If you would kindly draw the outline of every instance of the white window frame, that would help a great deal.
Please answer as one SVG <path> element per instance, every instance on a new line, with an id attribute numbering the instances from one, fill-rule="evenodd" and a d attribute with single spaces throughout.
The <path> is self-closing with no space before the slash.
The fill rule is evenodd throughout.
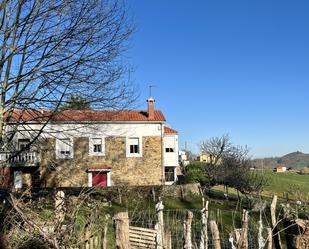
<path id="1" fill-rule="evenodd" d="M 92 156 L 105 156 L 105 137 L 95 136 L 91 137 L 89 137 L 89 155 Z M 101 152 L 94 152 L 93 150 L 94 148 L 93 147 L 94 145 L 93 140 L 96 139 L 101 139 Z"/>
<path id="2" fill-rule="evenodd" d="M 165 176 L 165 168 L 174 168 L 173 171 L 174 177 L 174 181 L 167 181 L 165 178 L 165 185 L 170 185 L 176 182 L 177 181 L 177 177 L 176 168 L 175 166 L 165 166 L 164 169 L 164 178 Z"/>
<path id="3" fill-rule="evenodd" d="M 14 188 L 17 189 L 21 189 L 23 184 L 23 175 L 22 171 L 14 171 Z"/>
<path id="4" fill-rule="evenodd" d="M 56 141 L 56 158 L 59 159 L 72 159 L 74 156 L 74 147 L 73 138 L 57 138 Z M 68 140 L 69 142 L 70 154 L 68 155 L 61 154 L 60 151 L 61 140 Z"/>
<path id="5" fill-rule="evenodd" d="M 142 151 L 143 145 L 143 141 L 141 136 L 134 136 L 130 137 L 126 137 L 126 157 L 142 157 Z M 139 148 L 139 153 L 130 153 L 130 139 L 138 139 L 139 143 L 138 142 Z"/>

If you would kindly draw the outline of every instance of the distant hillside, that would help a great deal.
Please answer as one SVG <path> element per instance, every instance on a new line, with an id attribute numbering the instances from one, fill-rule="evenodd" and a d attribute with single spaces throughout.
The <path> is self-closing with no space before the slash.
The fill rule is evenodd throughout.
<path id="1" fill-rule="evenodd" d="M 274 168 L 278 166 L 283 166 L 297 168 L 309 167 L 309 154 L 307 154 L 297 151 L 298 152 L 293 152 L 280 157 L 267 158 L 255 159 L 253 161 L 255 167 L 260 168 L 263 166 L 265 168 Z"/>

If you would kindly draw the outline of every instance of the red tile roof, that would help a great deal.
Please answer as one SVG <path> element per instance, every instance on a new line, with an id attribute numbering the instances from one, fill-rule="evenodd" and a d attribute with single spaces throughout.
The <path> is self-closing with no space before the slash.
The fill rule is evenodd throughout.
<path id="1" fill-rule="evenodd" d="M 25 122 L 34 121 L 41 122 L 46 121 L 50 119 L 51 122 L 69 122 L 106 121 L 155 121 L 164 122 L 165 118 L 163 114 L 160 110 L 155 110 L 154 115 L 154 119 L 149 120 L 147 111 L 135 110 L 127 110 L 117 111 L 107 110 L 67 110 L 51 115 L 53 111 L 47 110 L 28 110 L 24 111 L 20 110 L 15 110 L 13 114 L 9 119 L 9 121 L 14 122 L 18 121 Z"/>
<path id="2" fill-rule="evenodd" d="M 177 134 L 179 133 L 175 130 L 165 126 L 164 129 L 164 133 L 167 134 Z"/>

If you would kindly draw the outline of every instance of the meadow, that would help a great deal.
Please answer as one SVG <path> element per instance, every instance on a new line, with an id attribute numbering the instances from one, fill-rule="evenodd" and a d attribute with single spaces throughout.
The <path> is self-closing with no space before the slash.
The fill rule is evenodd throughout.
<path id="1" fill-rule="evenodd" d="M 277 173 L 270 170 L 266 170 L 263 172 L 268 179 L 268 183 L 265 188 L 262 194 L 268 196 L 275 194 L 281 197 L 286 197 L 287 193 L 289 198 L 294 199 L 300 200 L 309 201 L 309 175 L 301 175 L 297 173 L 293 172 L 289 172 Z"/>
<path id="2" fill-rule="evenodd" d="M 267 183 L 262 192 L 261 195 L 265 197 L 271 197 L 276 194 L 278 197 L 286 199 L 287 198 L 293 200 L 299 200 L 309 202 L 309 175 L 302 175 L 295 172 L 290 172 L 276 173 L 271 170 L 267 169 L 268 170 L 259 170 L 267 179 Z M 214 190 L 223 191 L 223 186 L 216 186 L 212 188 Z M 230 188 L 228 193 L 236 194 L 236 190 Z"/>

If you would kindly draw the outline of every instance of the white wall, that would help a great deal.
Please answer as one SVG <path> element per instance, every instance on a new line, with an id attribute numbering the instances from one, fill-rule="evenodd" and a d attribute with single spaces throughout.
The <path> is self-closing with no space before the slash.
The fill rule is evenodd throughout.
<path id="1" fill-rule="evenodd" d="M 161 136 L 162 125 L 154 123 L 147 124 L 143 123 L 100 123 L 78 124 L 63 124 L 57 123 L 55 124 L 47 124 L 43 131 L 42 136 L 45 137 L 66 138 L 69 137 L 83 137 L 100 136 L 104 137 L 111 136 L 138 137 L 147 136 Z M 24 131 L 19 132 L 16 138 L 27 137 L 34 135 L 39 131 L 42 126 L 38 124 L 32 124 L 24 128 Z M 22 129 L 22 127 L 19 128 Z"/>
<path id="2" fill-rule="evenodd" d="M 164 135 L 164 166 L 178 166 L 178 149 L 179 151 L 178 144 L 178 135 L 174 135 L 170 134 L 172 135 Z M 165 148 L 169 148 L 167 147 L 174 147 L 174 152 L 165 152 Z"/>

